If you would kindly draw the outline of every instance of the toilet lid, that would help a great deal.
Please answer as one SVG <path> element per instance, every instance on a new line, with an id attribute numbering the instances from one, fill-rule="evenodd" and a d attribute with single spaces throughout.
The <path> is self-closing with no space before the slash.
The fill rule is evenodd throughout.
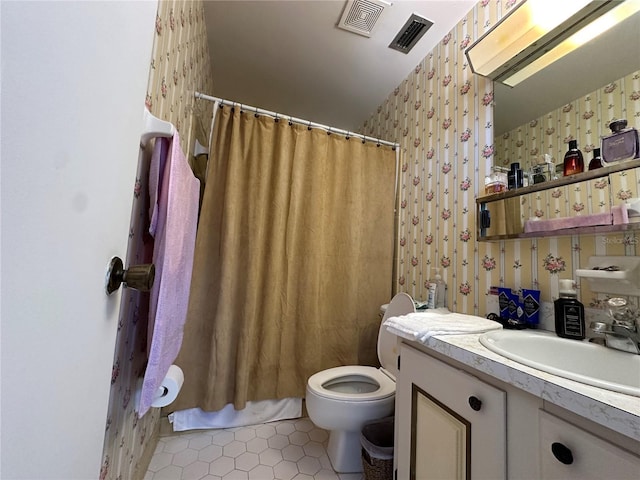
<path id="1" fill-rule="evenodd" d="M 381 366 L 396 379 L 398 372 L 397 366 L 398 346 L 399 341 L 397 336 L 389 332 L 384 325 L 384 321 L 388 318 L 394 316 L 400 316 L 415 312 L 415 306 L 412 297 L 405 293 L 399 293 L 395 295 L 386 309 L 379 330 L 377 348 L 378 356 Z"/>
<path id="2" fill-rule="evenodd" d="M 367 366 L 340 366 L 321 371 L 311 376 L 308 381 L 307 386 L 314 394 L 323 397 L 338 400 L 345 400 L 350 402 L 378 400 L 395 395 L 395 382 L 378 368 Z M 341 378 L 347 382 L 351 381 L 358 382 L 359 377 L 380 386 L 374 390 L 369 392 L 354 393 L 352 392 L 343 392 L 338 389 L 325 388 L 324 385 L 333 382 L 338 383 Z"/>

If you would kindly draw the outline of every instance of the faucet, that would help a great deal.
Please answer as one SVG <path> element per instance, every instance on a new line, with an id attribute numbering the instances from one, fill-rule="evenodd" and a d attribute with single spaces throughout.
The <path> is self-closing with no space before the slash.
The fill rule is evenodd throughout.
<path id="1" fill-rule="evenodd" d="M 604 322 L 591 322 L 590 327 L 593 332 L 599 334 L 604 334 L 605 338 L 605 346 L 611 348 L 636 354 L 640 354 L 640 334 L 637 325 L 624 324 L 615 320 L 611 325 Z"/>
<path id="2" fill-rule="evenodd" d="M 595 333 L 604 335 L 604 346 L 632 353 L 640 354 L 640 328 L 639 330 L 640 311 L 635 307 L 629 306 L 626 299 L 617 297 L 618 298 L 610 298 L 607 302 L 608 312 L 612 320 L 611 326 L 605 322 L 597 321 L 590 323 L 591 330 Z"/>

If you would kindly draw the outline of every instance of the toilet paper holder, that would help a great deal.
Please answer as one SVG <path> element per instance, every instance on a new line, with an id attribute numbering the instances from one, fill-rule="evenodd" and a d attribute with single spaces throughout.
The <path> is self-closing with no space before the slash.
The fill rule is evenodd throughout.
<path id="1" fill-rule="evenodd" d="M 126 271 L 122 261 L 118 256 L 112 258 L 108 266 L 107 274 L 105 283 L 106 293 L 109 295 L 117 290 L 123 282 L 127 287 L 146 292 L 151 290 L 155 277 L 155 268 L 154 264 L 143 264 L 129 267 Z"/>

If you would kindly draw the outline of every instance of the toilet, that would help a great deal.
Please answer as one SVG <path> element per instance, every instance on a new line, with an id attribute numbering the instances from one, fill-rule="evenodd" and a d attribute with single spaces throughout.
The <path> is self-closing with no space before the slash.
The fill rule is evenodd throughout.
<path id="1" fill-rule="evenodd" d="M 360 434 L 365 423 L 392 415 L 394 411 L 395 389 L 395 379 L 397 372 L 397 337 L 387 331 L 383 324 L 388 317 L 403 315 L 416 311 L 412 298 L 405 293 L 398 293 L 387 306 L 380 326 L 377 347 L 381 368 L 366 366 L 343 366 L 332 368 L 316 373 L 308 379 L 306 391 L 306 406 L 309 418 L 317 426 L 330 432 L 327 453 L 334 470 L 339 473 L 350 473 L 362 471 Z"/>

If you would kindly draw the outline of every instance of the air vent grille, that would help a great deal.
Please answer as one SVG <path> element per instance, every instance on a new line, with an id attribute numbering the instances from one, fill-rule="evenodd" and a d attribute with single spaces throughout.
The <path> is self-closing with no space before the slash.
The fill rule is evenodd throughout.
<path id="1" fill-rule="evenodd" d="M 338 27 L 370 38 L 373 29 L 383 11 L 390 3 L 380 0 L 348 0 L 339 23 Z"/>
<path id="2" fill-rule="evenodd" d="M 407 54 L 434 23 L 423 17 L 413 14 L 399 32 L 389 46 L 391 48 L 400 51 Z"/>

